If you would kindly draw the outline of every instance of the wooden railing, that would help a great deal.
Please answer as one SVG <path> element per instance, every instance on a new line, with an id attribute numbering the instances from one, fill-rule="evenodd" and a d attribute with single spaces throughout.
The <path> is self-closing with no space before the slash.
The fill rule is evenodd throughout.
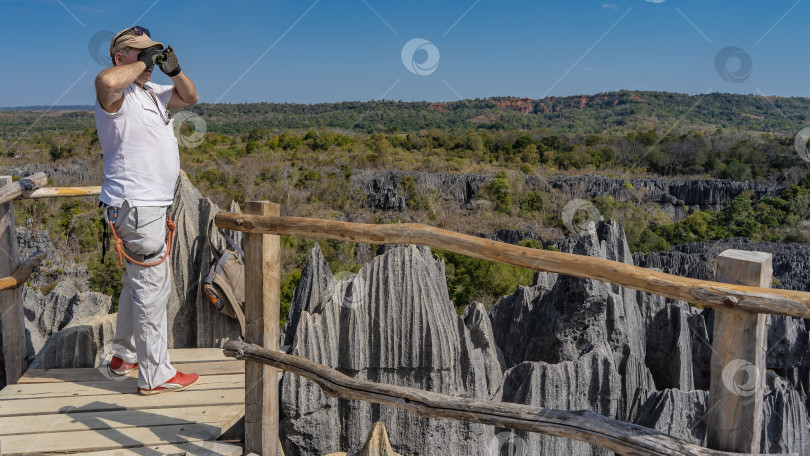
<path id="1" fill-rule="evenodd" d="M 12 176 L 0 176 L 0 253 L 0 316 L 0 330 L 2 334 L 4 364 L 6 384 L 15 384 L 23 374 L 27 366 L 25 361 L 26 343 L 22 298 L 19 288 L 44 260 L 45 252 L 35 251 L 26 261 L 20 262 L 18 248 L 13 200 L 30 198 L 34 199 L 67 196 L 85 196 L 98 195 L 101 187 L 56 187 L 44 188 L 48 180 L 45 172 L 39 172 L 13 182 Z"/>
<path id="2" fill-rule="evenodd" d="M 624 455 L 682 455 L 711 456 L 758 453 L 761 433 L 762 387 L 765 377 L 765 314 L 785 315 L 805 318 L 810 316 L 810 293 L 769 288 L 772 277 L 772 255 L 767 253 L 728 250 L 717 256 L 717 282 L 680 277 L 623 263 L 580 255 L 521 247 L 457 233 L 419 224 L 364 224 L 307 218 L 278 216 L 278 205 L 267 202 L 250 202 L 246 214 L 218 213 L 215 219 L 217 227 L 246 232 L 246 314 L 249 327 L 246 343 L 230 340 L 225 347 L 226 355 L 248 360 L 247 365 L 262 363 L 266 370 L 246 372 L 246 452 L 276 456 L 278 368 L 304 376 L 318 384 L 327 395 L 394 405 L 428 417 L 457 419 L 581 440 Z M 276 248 L 279 234 L 374 244 L 417 244 L 537 270 L 603 281 L 688 302 L 715 309 L 710 391 L 707 419 L 708 445 L 714 449 L 703 448 L 660 432 L 605 417 L 591 412 L 550 410 L 519 405 L 479 401 L 352 379 L 322 365 L 278 352 L 279 260 Z M 752 394 L 729 389 L 727 368 L 741 364 L 746 366 L 745 372 L 755 377 L 757 390 Z M 249 394 L 251 389 L 265 392 Z"/>

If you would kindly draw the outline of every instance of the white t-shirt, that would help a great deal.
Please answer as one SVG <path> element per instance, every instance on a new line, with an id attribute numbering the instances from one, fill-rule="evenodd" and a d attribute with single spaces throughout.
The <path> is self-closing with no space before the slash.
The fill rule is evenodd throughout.
<path id="1" fill-rule="evenodd" d="M 148 92 L 133 83 L 124 89 L 124 101 L 119 111 L 112 113 L 105 112 L 96 98 L 95 119 L 103 156 L 104 179 L 99 199 L 107 205 L 119 207 L 126 201 L 131 206 L 170 206 L 173 200 L 174 187 L 180 170 L 178 145 L 173 129 L 173 119 L 166 124 L 163 119 L 168 119 L 166 107 L 171 97 L 173 86 L 145 83 L 145 87 L 154 91 L 159 107 Z"/>

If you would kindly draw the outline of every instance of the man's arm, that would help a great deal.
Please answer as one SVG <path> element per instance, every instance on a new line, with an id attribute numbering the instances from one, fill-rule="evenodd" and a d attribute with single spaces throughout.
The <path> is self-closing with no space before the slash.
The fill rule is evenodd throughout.
<path id="1" fill-rule="evenodd" d="M 172 77 L 171 78 L 174 83 L 174 87 L 168 106 L 170 108 L 185 108 L 196 104 L 199 99 L 196 89 L 192 81 L 181 71 L 180 73 Z"/>
<path id="2" fill-rule="evenodd" d="M 192 82 L 181 70 L 177 56 L 170 44 L 163 53 L 163 58 L 158 64 L 161 70 L 172 79 L 174 86 L 168 105 L 169 108 L 183 108 L 195 105 L 199 98 L 195 87 Z"/>
<path id="3" fill-rule="evenodd" d="M 129 64 L 119 65 L 108 68 L 99 73 L 95 80 L 95 85 L 97 97 L 101 106 L 106 112 L 113 113 L 118 111 L 121 107 L 123 103 L 123 95 L 124 89 L 132 83 L 146 68 L 145 62 L 137 61 Z"/>

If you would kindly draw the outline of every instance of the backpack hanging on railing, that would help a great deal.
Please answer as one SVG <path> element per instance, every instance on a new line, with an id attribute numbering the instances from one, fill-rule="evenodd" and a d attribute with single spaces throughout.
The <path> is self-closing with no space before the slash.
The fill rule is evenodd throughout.
<path id="1" fill-rule="evenodd" d="M 232 318 L 239 320 L 242 336 L 245 336 L 245 318 L 244 314 L 245 298 L 245 278 L 244 253 L 239 246 L 223 229 L 218 230 L 231 249 L 222 250 L 216 247 L 212 240 L 209 240 L 213 257 L 208 273 L 203 282 L 203 290 L 217 310 Z"/>

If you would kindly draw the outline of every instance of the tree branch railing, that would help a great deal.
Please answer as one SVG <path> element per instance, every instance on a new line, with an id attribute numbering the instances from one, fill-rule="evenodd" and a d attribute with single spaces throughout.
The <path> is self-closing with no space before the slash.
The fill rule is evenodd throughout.
<path id="1" fill-rule="evenodd" d="M 36 251 L 25 261 L 19 265 L 19 266 L 11 276 L 0 278 L 0 291 L 3 291 L 17 288 L 23 284 L 33 272 L 35 268 L 39 266 L 46 257 L 46 253 L 42 251 Z"/>
<path id="2" fill-rule="evenodd" d="M 603 281 L 700 305 L 705 307 L 743 310 L 750 312 L 783 315 L 805 318 L 810 317 L 810 293 L 790 290 L 746 286 L 688 278 L 614 261 L 573 254 L 522 247 L 454 232 L 426 225 L 413 223 L 395 224 L 366 224 L 298 217 L 270 217 L 231 213 L 218 213 L 215 221 L 219 228 L 256 233 L 299 236 L 374 244 L 389 244 L 402 243 L 423 245 L 487 260 L 495 261 L 531 269 Z"/>
<path id="3" fill-rule="evenodd" d="M 0 204 L 3 204 L 13 200 L 23 195 L 24 192 L 31 191 L 44 187 L 47 183 L 47 175 L 43 172 L 39 172 L 7 184 L 0 188 Z"/>
<path id="4" fill-rule="evenodd" d="M 305 359 L 278 353 L 275 343 L 264 343 L 257 337 L 247 337 L 245 342 L 259 345 L 239 345 L 238 341 L 228 342 L 226 354 L 299 374 L 317 383 L 327 395 L 390 404 L 425 416 L 442 417 L 483 423 L 581 440 L 626 455 L 707 455 L 756 454 L 760 445 L 762 394 L 742 395 L 726 384 L 729 365 L 744 362 L 760 387 L 765 377 L 765 313 L 807 318 L 810 314 L 810 293 L 770 288 L 772 273 L 772 254 L 727 249 L 718 256 L 717 278 L 723 282 L 686 278 L 629 264 L 581 255 L 522 247 L 453 232 L 421 224 L 366 224 L 309 218 L 230 213 L 219 213 L 215 217 L 217 227 L 246 232 L 248 237 L 276 238 L 286 235 L 372 244 L 419 244 L 482 259 L 543 271 L 603 281 L 716 309 L 712 348 L 711 379 L 707 436 L 711 450 L 694 445 L 659 432 L 585 411 L 562 411 L 444 396 L 429 392 L 356 380 Z M 280 262 L 269 248 L 245 250 L 246 257 L 263 268 L 246 268 L 246 275 L 255 285 L 264 282 L 264 290 L 245 303 L 258 316 L 253 324 L 269 328 L 278 326 L 278 311 L 278 296 L 277 283 L 272 284 L 261 275 L 280 270 Z M 271 417 L 263 418 L 256 403 L 246 403 L 246 422 L 250 419 L 257 431 L 246 433 L 246 446 L 259 453 L 274 456 L 278 429 Z M 264 381 L 259 376 L 246 376 L 246 385 Z M 275 404 L 261 403 L 262 410 L 275 410 Z"/>
<path id="5" fill-rule="evenodd" d="M 555 436 L 583 441 L 625 456 L 741 456 L 745 453 L 732 453 L 704 448 L 656 430 L 616 420 L 588 410 L 572 411 L 548 409 L 513 403 L 488 401 L 450 396 L 408 387 L 388 385 L 353 378 L 303 357 L 291 355 L 232 339 L 224 344 L 224 354 L 237 359 L 254 361 L 302 376 L 317 384 L 327 396 L 344 399 L 360 400 L 393 406 L 410 411 L 424 417 L 451 419 Z"/>

